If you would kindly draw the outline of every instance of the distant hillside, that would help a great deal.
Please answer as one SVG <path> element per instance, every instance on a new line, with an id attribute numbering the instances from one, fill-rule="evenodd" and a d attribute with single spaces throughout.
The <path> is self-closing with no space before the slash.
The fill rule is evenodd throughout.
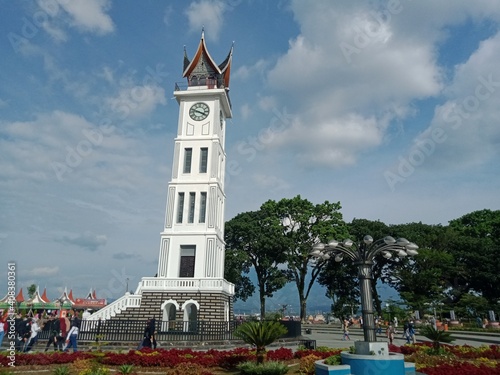
<path id="1" fill-rule="evenodd" d="M 299 301 L 297 289 L 294 283 L 288 283 L 284 288 L 279 291 L 271 298 L 266 299 L 266 311 L 269 312 L 280 310 L 285 305 L 287 306 L 286 311 L 286 315 L 299 315 Z M 325 313 L 330 311 L 331 301 L 325 295 L 326 289 L 315 282 L 307 301 L 307 314 Z M 257 292 L 245 302 L 237 301 L 234 306 L 234 310 L 235 314 L 252 314 L 260 312 L 260 305 Z M 390 299 L 399 299 L 397 292 L 393 289 L 385 285 L 379 285 L 379 292 L 383 301 Z"/>

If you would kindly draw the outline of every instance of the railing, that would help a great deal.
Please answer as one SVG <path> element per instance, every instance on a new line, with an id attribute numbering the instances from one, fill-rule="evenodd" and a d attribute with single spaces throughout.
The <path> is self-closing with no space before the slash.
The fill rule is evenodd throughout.
<path id="1" fill-rule="evenodd" d="M 90 316 L 89 320 L 106 320 L 110 319 L 121 312 L 129 308 L 136 308 L 140 307 L 141 301 L 141 295 L 132 295 L 127 293 L 115 301 L 94 313 Z"/>
<path id="2" fill-rule="evenodd" d="M 157 332 L 155 340 L 163 343 L 167 342 L 206 342 L 238 340 L 234 335 L 235 328 L 243 322 L 237 321 L 216 322 L 198 321 L 158 321 L 156 328 Z M 116 343 L 117 342 L 141 342 L 144 336 L 144 332 L 146 325 L 146 321 L 142 320 L 114 320 L 100 321 L 82 320 L 80 330 L 78 337 L 78 341 Z M 295 338 L 300 336 L 301 330 L 301 326 L 299 321 L 281 321 L 282 324 L 287 327 L 288 333 L 280 338 Z M 50 335 L 49 329 L 42 331 L 39 335 L 39 340 L 45 342 Z"/>
<path id="3" fill-rule="evenodd" d="M 198 89 L 206 88 L 207 89 L 225 89 L 224 79 L 219 79 L 219 80 L 212 78 L 191 78 L 193 79 L 188 79 L 187 83 L 185 82 L 180 83 L 180 82 L 175 83 L 175 91 L 181 91 L 189 89 L 191 87 L 195 87 Z"/>
<path id="4" fill-rule="evenodd" d="M 152 277 L 150 278 L 142 278 L 139 286 L 135 294 L 145 291 L 154 291 L 159 290 L 166 291 L 171 290 L 194 291 L 222 291 L 230 294 L 234 294 L 234 284 L 228 282 L 224 279 L 196 279 L 190 278 L 168 279 Z"/>

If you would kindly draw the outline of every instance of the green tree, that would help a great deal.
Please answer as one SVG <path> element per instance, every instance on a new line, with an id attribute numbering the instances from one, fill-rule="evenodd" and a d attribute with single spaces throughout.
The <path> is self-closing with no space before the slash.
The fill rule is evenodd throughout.
<path id="1" fill-rule="evenodd" d="M 439 225 L 428 225 L 420 222 L 389 226 L 389 234 L 394 237 L 403 237 L 417 244 L 419 254 L 415 257 L 389 259 L 382 270 L 381 280 L 396 289 L 406 304 L 414 310 L 425 311 L 427 303 L 444 300 L 446 291 L 449 293 L 452 276 L 457 270 L 454 258 L 447 249 L 449 238 L 446 228 Z"/>
<path id="2" fill-rule="evenodd" d="M 500 251 L 500 210 L 494 211 L 487 209 L 473 212 L 451 221 L 449 226 L 453 234 L 450 244 L 450 250 L 458 264 L 464 272 L 455 274 L 455 282 L 460 288 L 461 293 L 457 297 L 457 301 L 462 296 L 470 292 L 481 294 L 493 307 L 500 298 L 500 263 L 498 255 Z"/>
<path id="3" fill-rule="evenodd" d="M 443 299 L 445 290 L 448 284 L 446 281 L 448 277 L 447 274 L 454 266 L 454 260 L 452 255 L 445 251 L 435 249 L 421 248 L 418 256 L 411 260 L 404 262 L 399 262 L 398 267 L 389 267 L 384 270 L 383 274 L 383 278 L 387 283 L 398 291 L 401 297 L 411 309 L 422 311 L 426 308 L 425 304 L 434 301 Z"/>
<path id="4" fill-rule="evenodd" d="M 456 311 L 459 316 L 467 317 L 473 319 L 479 316 L 486 316 L 489 306 L 489 302 L 483 297 L 468 293 L 463 295 L 457 303 L 455 307 Z"/>
<path id="5" fill-rule="evenodd" d="M 256 351 L 257 363 L 263 363 L 265 358 L 266 351 L 265 347 L 271 344 L 280 337 L 287 333 L 287 329 L 280 322 L 274 321 L 260 321 L 256 322 L 250 321 L 252 322 L 246 322 L 242 324 L 235 330 L 234 335 L 242 340 L 246 343 L 256 347 Z"/>
<path id="6" fill-rule="evenodd" d="M 250 271 L 251 264 L 248 260 L 248 258 L 244 251 L 233 249 L 226 249 L 225 256 L 225 260 L 224 277 L 226 280 L 235 284 L 235 290 L 234 301 L 238 300 L 246 301 L 255 292 L 255 287 L 250 279 L 247 275 Z"/>
<path id="7" fill-rule="evenodd" d="M 27 289 L 29 299 L 33 298 L 35 295 L 37 290 L 37 286 L 35 284 L 31 284 Z"/>
<path id="8" fill-rule="evenodd" d="M 351 262 L 338 262 L 330 261 L 325 264 L 318 277 L 318 283 L 326 287 L 326 296 L 332 300 L 332 306 L 331 310 L 334 316 L 338 318 L 346 317 L 351 315 L 351 307 L 359 305 L 359 283 L 357 277 L 357 268 L 355 264 Z"/>
<path id="9" fill-rule="evenodd" d="M 252 267 L 257 275 L 257 286 L 261 310 L 260 315 L 263 320 L 265 316 L 265 305 L 266 297 L 272 297 L 274 292 L 280 289 L 286 284 L 287 280 L 285 272 L 279 268 L 279 265 L 285 262 L 285 249 L 281 234 L 282 228 L 279 222 L 264 210 L 258 210 L 260 211 L 241 213 L 227 223 L 225 232 L 226 248 L 226 252 L 230 258 L 232 253 L 236 253 L 243 263 L 242 271 L 248 273 Z"/>
<path id="10" fill-rule="evenodd" d="M 307 299 L 314 283 L 325 263 L 313 261 L 311 253 L 312 246 L 319 241 L 324 242 L 331 238 L 341 238 L 347 236 L 347 228 L 342 218 L 340 202 L 332 203 L 326 201 L 322 204 L 314 204 L 299 196 L 289 199 L 283 199 L 278 202 L 270 200 L 263 204 L 261 208 L 272 215 L 282 227 L 282 240 L 286 247 L 286 257 L 287 277 L 296 284 L 299 297 L 301 321 L 305 321 L 307 312 Z M 310 267 L 311 271 L 309 276 Z"/>

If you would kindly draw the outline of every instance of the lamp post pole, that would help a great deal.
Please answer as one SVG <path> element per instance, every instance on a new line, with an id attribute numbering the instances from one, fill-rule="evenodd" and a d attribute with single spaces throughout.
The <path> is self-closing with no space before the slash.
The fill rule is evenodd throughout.
<path id="1" fill-rule="evenodd" d="M 341 262 L 346 255 L 358 268 L 358 274 L 361 299 L 361 305 L 363 321 L 364 342 L 376 342 L 375 324 L 373 306 L 372 283 L 372 276 L 373 260 L 379 253 L 386 259 L 392 258 L 392 254 L 401 257 L 417 255 L 418 246 L 403 238 L 395 239 L 393 237 L 387 236 L 375 242 L 371 236 L 366 235 L 361 243 L 355 244 L 352 240 L 348 239 L 341 242 L 334 240 L 330 240 L 328 244 L 318 243 L 314 245 L 311 254 L 317 258 L 326 261 L 333 255 L 336 262 Z"/>

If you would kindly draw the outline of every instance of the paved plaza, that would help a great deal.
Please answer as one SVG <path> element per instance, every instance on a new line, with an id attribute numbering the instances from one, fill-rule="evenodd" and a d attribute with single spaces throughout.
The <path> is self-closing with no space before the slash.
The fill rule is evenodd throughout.
<path id="1" fill-rule="evenodd" d="M 347 348 L 354 345 L 355 341 L 363 340 L 363 331 L 359 328 L 354 328 L 350 330 L 350 340 L 342 341 L 343 332 L 339 326 L 323 324 L 308 324 L 302 326 L 303 338 L 306 339 L 316 340 L 316 345 L 334 348 Z M 455 339 L 452 345 L 467 345 L 477 347 L 484 345 L 500 345 L 500 329 L 498 333 L 482 333 L 463 331 L 452 331 L 452 335 Z M 396 335 L 393 343 L 399 346 L 406 344 L 406 339 L 404 339 L 402 329 Z M 430 341 L 426 338 L 419 335 L 417 329 L 416 342 L 421 342 Z M 383 334 L 378 334 L 377 341 L 388 341 L 387 337 Z M 306 333 L 310 331 L 312 333 Z"/>

